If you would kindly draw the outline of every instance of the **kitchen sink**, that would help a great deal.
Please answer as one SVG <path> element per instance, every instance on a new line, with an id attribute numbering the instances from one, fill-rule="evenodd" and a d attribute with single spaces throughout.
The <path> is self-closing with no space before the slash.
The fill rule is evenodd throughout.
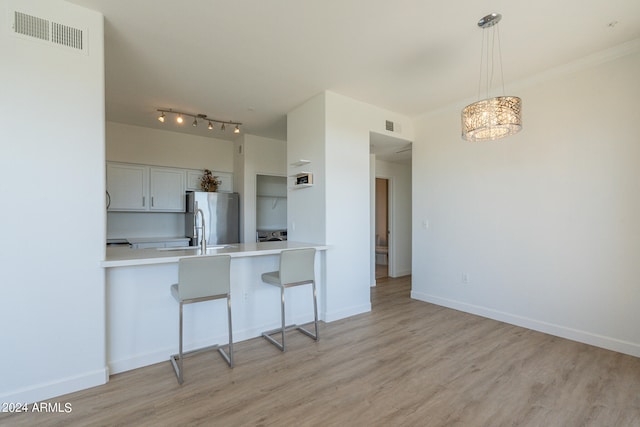
<path id="1" fill-rule="evenodd" d="M 201 248 L 198 246 L 182 246 L 178 247 L 172 247 L 156 248 L 157 250 L 162 251 L 167 251 L 188 250 L 198 250 Z M 207 246 L 207 250 L 212 250 L 221 249 L 232 248 L 235 246 L 227 245 L 218 245 L 214 246 Z"/>

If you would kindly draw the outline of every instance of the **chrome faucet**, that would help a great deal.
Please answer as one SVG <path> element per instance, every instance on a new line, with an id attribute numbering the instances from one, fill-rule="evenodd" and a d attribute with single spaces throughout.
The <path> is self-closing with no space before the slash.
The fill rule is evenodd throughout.
<path id="1" fill-rule="evenodd" d="M 200 214 L 201 222 L 201 227 L 200 225 L 201 233 L 201 237 L 200 244 L 201 250 L 204 254 L 206 251 L 206 240 L 205 235 L 206 237 L 205 217 L 204 212 L 199 207 L 196 211 L 196 219 L 199 213 Z M 196 222 L 197 221 L 194 221 L 194 227 Z M 196 230 L 199 227 L 195 226 Z M 197 237 L 197 232 L 196 235 Z"/>

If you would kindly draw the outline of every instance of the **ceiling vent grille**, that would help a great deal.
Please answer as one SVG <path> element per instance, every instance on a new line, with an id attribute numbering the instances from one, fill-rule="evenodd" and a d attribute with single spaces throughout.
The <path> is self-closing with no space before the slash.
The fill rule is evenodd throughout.
<path id="1" fill-rule="evenodd" d="M 87 53 L 86 44 L 84 40 L 86 31 L 38 17 L 26 14 L 18 11 L 14 11 L 14 16 L 13 29 L 15 35 L 28 37 L 50 44 L 72 49 L 77 52 Z"/>
<path id="2" fill-rule="evenodd" d="M 16 33 L 48 41 L 50 39 L 49 34 L 49 26 L 50 22 L 47 20 L 22 13 L 16 11 L 14 14 L 14 30 Z"/>
<path id="3" fill-rule="evenodd" d="M 385 130 L 393 132 L 394 130 L 394 123 L 392 121 L 386 120 Z"/>
<path id="4" fill-rule="evenodd" d="M 52 36 L 51 41 L 57 44 L 81 50 L 83 49 L 83 31 L 79 29 L 53 22 L 51 27 L 52 31 Z"/>

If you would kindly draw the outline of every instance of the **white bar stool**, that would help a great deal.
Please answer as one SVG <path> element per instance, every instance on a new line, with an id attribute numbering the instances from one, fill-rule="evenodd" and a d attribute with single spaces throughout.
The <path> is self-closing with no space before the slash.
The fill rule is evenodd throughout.
<path id="1" fill-rule="evenodd" d="M 285 338 L 285 332 L 294 329 L 300 330 L 299 331 L 317 341 L 319 340 L 317 297 L 314 266 L 315 262 L 315 248 L 307 248 L 303 249 L 290 249 L 282 251 L 280 257 L 280 264 L 279 271 L 269 272 L 262 274 L 262 280 L 266 283 L 281 288 L 281 327 L 273 330 L 267 331 L 262 333 L 263 337 L 282 351 L 286 351 Z M 311 283 L 313 292 L 314 318 L 315 334 L 300 326 L 294 324 L 285 327 L 285 289 L 291 287 L 297 286 Z M 281 333 L 281 343 L 275 340 L 271 335 L 277 333 Z"/>
<path id="2" fill-rule="evenodd" d="M 170 359 L 180 385 L 183 383 L 183 357 L 187 355 L 216 348 L 232 369 L 233 365 L 233 347 L 230 284 L 230 255 L 219 255 L 217 256 L 206 256 L 187 258 L 180 258 L 179 263 L 179 283 L 171 285 L 171 293 L 179 303 L 179 353 L 172 355 Z M 219 345 L 210 346 L 183 353 L 183 305 L 212 300 L 221 298 L 227 298 L 228 325 L 229 331 L 228 353 Z"/>

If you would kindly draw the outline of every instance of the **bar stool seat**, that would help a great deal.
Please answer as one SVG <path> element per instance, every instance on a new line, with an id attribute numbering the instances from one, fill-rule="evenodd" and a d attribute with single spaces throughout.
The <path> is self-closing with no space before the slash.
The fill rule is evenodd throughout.
<path id="1" fill-rule="evenodd" d="M 217 349 L 230 367 L 234 367 L 230 285 L 230 255 L 225 255 L 180 258 L 179 263 L 179 283 L 171 285 L 170 289 L 173 296 L 179 304 L 179 353 L 172 355 L 170 359 L 180 385 L 183 383 L 183 360 L 185 356 L 199 352 Z M 183 305 L 213 300 L 227 298 L 228 328 L 228 354 L 221 345 L 208 346 L 187 352 L 183 352 Z"/>
<path id="2" fill-rule="evenodd" d="M 280 257 L 280 266 L 278 271 L 268 272 L 262 274 L 262 280 L 266 283 L 280 288 L 281 292 L 281 327 L 273 330 L 267 331 L 262 333 L 263 337 L 282 351 L 286 351 L 285 332 L 291 330 L 295 329 L 317 341 L 319 340 L 318 316 L 317 301 L 317 293 L 315 281 L 315 248 L 305 248 L 303 249 L 290 249 L 282 251 Z M 285 317 L 285 289 L 291 287 L 297 286 L 311 284 L 313 293 L 314 317 L 315 334 L 302 327 L 294 324 L 286 326 Z M 271 335 L 279 333 L 281 336 L 281 342 L 277 342 Z"/>

